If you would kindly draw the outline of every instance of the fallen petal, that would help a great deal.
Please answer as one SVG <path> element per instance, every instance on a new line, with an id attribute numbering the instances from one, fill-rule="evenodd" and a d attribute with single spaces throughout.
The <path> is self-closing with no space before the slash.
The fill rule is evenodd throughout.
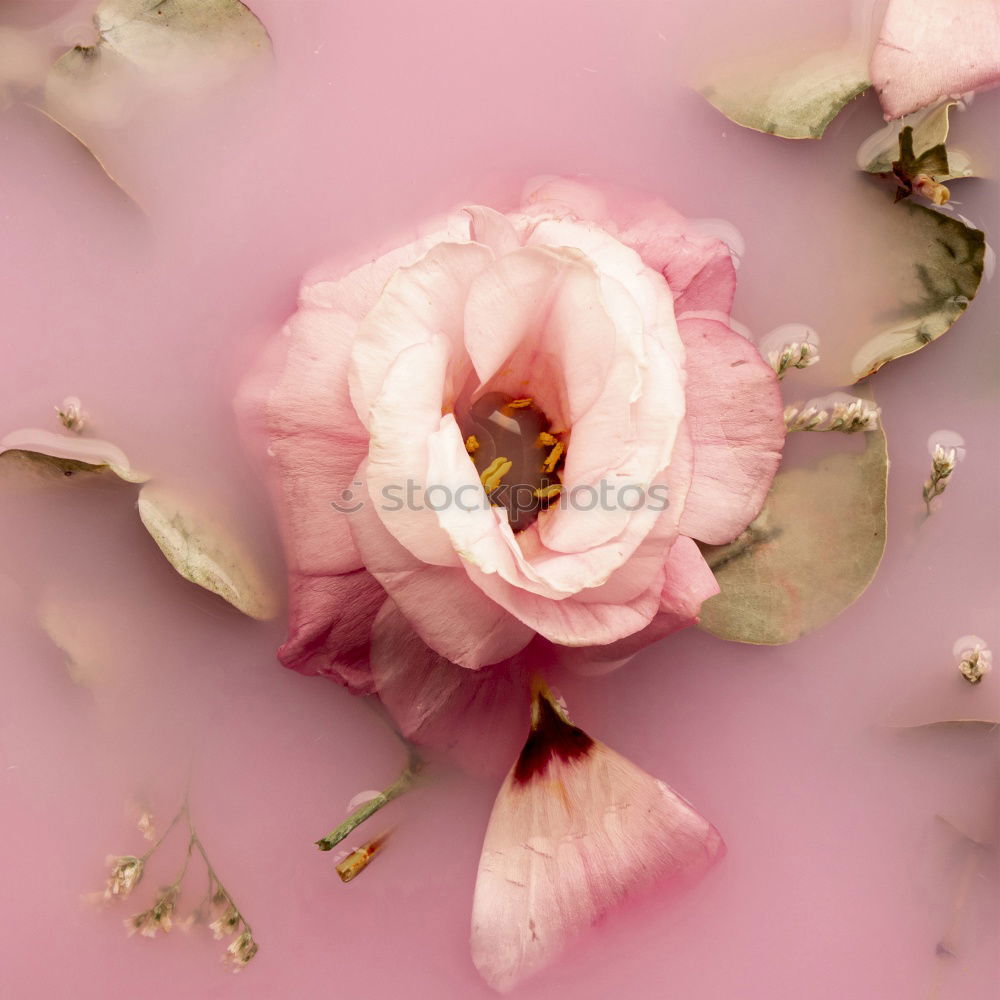
<path id="1" fill-rule="evenodd" d="M 578 935 L 624 899 L 670 876 L 698 877 L 725 851 L 718 831 L 666 785 L 570 723 L 547 691 L 538 691 L 532 707 L 532 728 L 525 746 L 499 792 L 489 823 L 478 873 L 473 906 L 471 943 L 473 961 L 487 983 L 504 993 L 553 960 Z"/>

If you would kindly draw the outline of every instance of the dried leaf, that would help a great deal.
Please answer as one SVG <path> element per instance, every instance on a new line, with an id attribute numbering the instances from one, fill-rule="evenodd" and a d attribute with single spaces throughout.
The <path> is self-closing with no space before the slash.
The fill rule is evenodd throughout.
<path id="1" fill-rule="evenodd" d="M 868 138 L 859 148 L 857 156 L 858 167 L 870 173 L 883 174 L 892 174 L 894 163 L 899 159 L 901 150 L 900 141 L 903 130 L 908 127 L 912 129 L 912 151 L 918 160 L 941 147 L 944 151 L 945 158 L 942 170 L 925 170 L 939 181 L 946 181 L 975 175 L 967 155 L 958 150 L 947 149 L 946 144 L 949 132 L 949 113 L 957 102 L 946 102 L 893 121 Z"/>
<path id="2" fill-rule="evenodd" d="M 724 639 L 759 644 L 785 644 L 826 624 L 854 602 L 870 584 L 883 555 L 886 533 L 886 492 L 888 464 L 885 434 L 880 430 L 866 432 L 863 453 L 839 451 L 809 466 L 780 471 L 760 515 L 739 538 L 724 546 L 703 546 L 703 553 L 721 586 L 721 593 L 704 603 L 699 627 Z M 828 435 L 824 443 L 843 447 L 852 439 L 839 435 Z"/>
<path id="3" fill-rule="evenodd" d="M 852 48 L 815 55 L 792 67 L 776 72 L 762 68 L 759 59 L 757 65 L 726 74 L 701 91 L 712 105 L 737 124 L 762 132 L 790 139 L 818 139 L 843 107 L 866 91 L 870 85 L 867 76 L 867 61 L 864 54 Z"/>
<path id="4" fill-rule="evenodd" d="M 194 95 L 224 84 L 258 56 L 270 52 L 270 40 L 264 26 L 240 0 L 102 0 L 93 18 L 98 37 L 93 45 L 75 47 L 57 61 L 46 79 L 46 108 L 60 121 L 118 126 L 133 115 L 144 97 L 155 91 Z"/>
<path id="5" fill-rule="evenodd" d="M 94 474 L 112 473 L 128 483 L 144 483 L 150 477 L 131 468 L 127 456 L 116 446 L 106 441 L 59 434 L 41 429 L 23 429 L 7 434 L 0 442 L 0 462 L 54 477 L 70 477 L 79 473 Z"/>
<path id="6" fill-rule="evenodd" d="M 219 596 L 249 617 L 259 620 L 268 620 L 279 614 L 280 602 L 277 592 L 253 555 L 219 522 L 163 487 L 148 484 L 139 492 L 138 509 L 143 524 L 169 562 L 182 577 Z"/>
<path id="7" fill-rule="evenodd" d="M 857 381 L 877 371 L 887 362 L 915 352 L 943 335 L 962 314 L 977 293 L 983 274 L 985 254 L 985 237 L 983 233 L 953 216 L 907 201 L 893 207 L 894 243 L 898 255 L 894 262 L 900 308 L 893 322 L 869 336 L 851 360 L 851 381 Z"/>

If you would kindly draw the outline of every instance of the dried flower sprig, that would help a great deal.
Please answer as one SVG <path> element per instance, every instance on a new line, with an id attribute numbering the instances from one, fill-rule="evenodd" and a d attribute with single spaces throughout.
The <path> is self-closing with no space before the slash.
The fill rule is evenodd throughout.
<path id="1" fill-rule="evenodd" d="M 932 468 L 929 478 L 924 484 L 922 494 L 928 514 L 933 513 L 932 501 L 941 495 L 947 487 L 958 460 L 958 455 L 956 447 L 948 447 L 941 444 L 935 444 L 932 456 Z"/>
<path id="2" fill-rule="evenodd" d="M 187 829 L 187 844 L 182 867 L 172 883 L 159 889 L 150 907 L 125 919 L 127 933 L 153 938 L 158 932 L 169 933 L 174 926 L 186 927 L 203 920 L 206 911 L 216 917 L 208 926 L 217 940 L 232 936 L 223 958 L 236 972 L 246 966 L 260 950 L 251 927 L 215 871 L 194 825 L 187 796 L 166 830 L 142 856 L 125 855 L 109 858 L 111 867 L 103 897 L 108 900 L 128 897 L 142 879 L 148 861 L 183 819 Z M 178 920 L 176 913 L 183 883 L 195 853 L 202 859 L 208 876 L 208 888 L 198 908 L 184 920 Z M 138 826 L 147 837 L 151 829 L 151 815 L 145 812 Z"/>
<path id="3" fill-rule="evenodd" d="M 848 401 L 835 402 L 829 411 L 816 401 L 794 404 L 785 408 L 784 415 L 786 429 L 789 433 L 799 431 L 814 431 L 819 432 L 838 431 L 844 433 L 866 432 L 878 430 L 881 411 L 877 405 L 867 400 L 855 398 Z"/>
<path id="4" fill-rule="evenodd" d="M 83 411 L 81 401 L 76 397 L 65 397 L 61 404 L 55 407 L 58 418 L 63 427 L 72 432 L 79 434 L 83 431 L 86 421 L 86 415 Z"/>
<path id="5" fill-rule="evenodd" d="M 769 353 L 768 362 L 775 371 L 779 379 L 783 379 L 789 369 L 804 369 L 816 363 L 821 359 L 816 345 L 808 342 L 793 342 L 784 345 L 780 348 Z"/>
<path id="6" fill-rule="evenodd" d="M 176 883 L 161 890 L 160 894 L 150 908 L 126 919 L 125 926 L 130 936 L 136 933 L 152 938 L 161 930 L 165 933 L 169 933 L 173 925 L 173 916 L 180 891 L 179 885 Z"/>

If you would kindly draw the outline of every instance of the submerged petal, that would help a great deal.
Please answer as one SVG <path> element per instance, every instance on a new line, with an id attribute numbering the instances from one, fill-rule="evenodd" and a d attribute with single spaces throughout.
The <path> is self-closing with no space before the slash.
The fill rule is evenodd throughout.
<path id="1" fill-rule="evenodd" d="M 713 826 L 667 786 L 571 724 L 547 692 L 537 692 L 533 706 L 531 734 L 499 793 L 490 819 L 478 873 L 473 906 L 471 945 L 474 964 L 489 984 L 504 993 L 550 962 L 579 934 L 625 898 L 670 876 L 694 877 L 703 873 L 725 848 Z"/>

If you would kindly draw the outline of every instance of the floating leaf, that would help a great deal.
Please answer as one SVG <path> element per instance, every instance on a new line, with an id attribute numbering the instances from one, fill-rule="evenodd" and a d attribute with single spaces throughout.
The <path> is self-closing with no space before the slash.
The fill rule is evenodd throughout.
<path id="1" fill-rule="evenodd" d="M 703 546 L 703 554 L 721 586 L 721 593 L 704 603 L 699 627 L 721 638 L 756 644 L 781 644 L 790 642 L 832 620 L 858 598 L 871 583 L 884 552 L 886 532 L 886 493 L 888 462 L 884 432 L 877 430 L 866 433 L 864 452 L 831 454 L 808 466 L 779 472 L 759 517 L 734 541 L 722 546 Z M 852 439 L 832 435 L 840 445 Z"/>
<path id="2" fill-rule="evenodd" d="M 280 603 L 277 592 L 251 553 L 218 522 L 162 487 L 147 484 L 139 493 L 138 510 L 143 524 L 169 562 L 182 577 L 218 595 L 249 617 L 259 620 L 269 620 L 278 614 Z"/>
<path id="3" fill-rule="evenodd" d="M 899 299 L 902 304 L 893 323 L 876 331 L 855 354 L 851 362 L 851 381 L 857 381 L 877 371 L 887 362 L 915 352 L 943 335 L 962 314 L 977 293 L 983 274 L 986 238 L 982 232 L 950 215 L 907 201 L 893 207 L 897 229 L 893 241 L 898 251 Z"/>
<path id="4" fill-rule="evenodd" d="M 68 477 L 79 473 L 100 474 L 109 472 L 128 483 L 144 483 L 150 477 L 131 468 L 127 456 L 116 446 L 106 441 L 59 434 L 41 429 L 23 429 L 7 434 L 0 442 L 0 460 L 45 474 Z"/>
<path id="5" fill-rule="evenodd" d="M 149 93 L 197 94 L 226 82 L 257 57 L 270 51 L 270 39 L 262 24 L 246 6 L 236 0 L 102 0 L 93 16 L 97 37 L 93 45 L 74 47 L 54 64 L 46 82 L 46 106 L 57 120 L 118 126 L 134 114 L 140 101 Z"/>
<path id="6" fill-rule="evenodd" d="M 133 197 L 100 156 L 77 134 L 65 124 L 54 117 L 45 109 L 32 104 L 24 104 L 25 114 L 35 114 L 54 130 L 58 131 L 67 141 L 71 141 L 78 151 L 96 166 L 102 173 L 118 190 L 130 204 L 141 211 L 138 201 Z"/>
<path id="7" fill-rule="evenodd" d="M 973 170 L 968 155 L 958 150 L 945 148 L 949 130 L 949 113 L 957 102 L 946 102 L 891 122 L 867 139 L 859 148 L 857 156 L 858 167 L 865 171 L 878 174 L 892 174 L 895 161 L 899 160 L 901 134 L 905 128 L 912 128 L 912 152 L 918 160 L 941 147 L 945 158 L 943 171 L 928 171 L 938 182 L 973 176 Z"/>
<path id="8" fill-rule="evenodd" d="M 970 685 L 952 666 L 935 674 L 915 690 L 906 692 L 902 701 L 890 714 L 890 723 L 894 728 L 961 727 L 975 728 L 1000 726 L 1000 689 L 987 685 Z"/>
<path id="9" fill-rule="evenodd" d="M 765 70 L 758 64 L 736 72 L 728 72 L 716 82 L 702 89 L 702 93 L 712 105 L 737 124 L 762 132 L 790 139 L 818 139 L 843 107 L 866 91 L 870 86 L 867 76 L 867 61 L 863 53 L 845 49 L 816 55 L 792 67 L 776 72 Z"/>

